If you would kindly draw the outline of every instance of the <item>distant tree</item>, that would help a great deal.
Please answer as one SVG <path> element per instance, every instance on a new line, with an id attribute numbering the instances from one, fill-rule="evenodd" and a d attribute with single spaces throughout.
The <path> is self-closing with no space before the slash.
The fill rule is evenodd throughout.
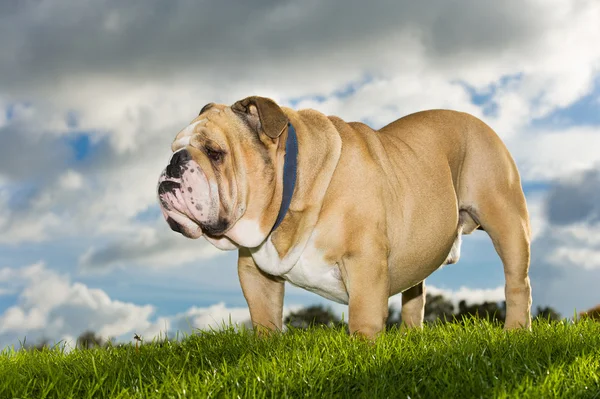
<path id="1" fill-rule="evenodd" d="M 34 350 L 41 351 L 45 349 L 49 349 L 50 348 L 49 339 L 45 338 L 42 338 L 37 344 L 29 346 L 29 347 L 25 348 L 29 350 Z"/>
<path id="2" fill-rule="evenodd" d="M 485 302 L 468 305 L 464 300 L 460 301 L 457 310 L 450 300 L 441 295 L 427 294 L 424 309 L 424 323 L 447 322 L 462 322 L 463 318 L 475 317 L 503 324 L 506 317 L 506 302 Z M 343 326 L 347 328 L 347 324 L 338 319 L 330 308 L 322 305 L 315 305 L 290 313 L 283 322 L 297 328 L 305 329 L 311 326 Z M 392 304 L 388 309 L 388 314 L 385 325 L 386 329 L 401 325 L 402 319 L 401 309 L 396 309 Z M 561 320 L 561 315 L 551 307 L 538 307 L 534 317 L 553 320 Z M 586 312 L 582 312 L 580 317 L 590 317 L 600 322 L 600 305 Z"/>
<path id="3" fill-rule="evenodd" d="M 600 322 L 600 305 L 595 306 L 597 307 L 592 308 L 587 311 L 583 312 L 580 313 L 580 318 L 584 319 L 585 318 L 589 318 L 593 320 L 598 321 Z"/>
<path id="4" fill-rule="evenodd" d="M 460 321 L 465 317 L 470 317 L 472 316 L 497 322 L 504 323 L 506 315 L 506 304 L 504 300 L 500 306 L 497 302 L 490 302 L 486 301 L 481 304 L 477 304 L 467 305 L 465 300 L 460 300 L 458 312 L 456 315 L 457 320 Z"/>
<path id="5" fill-rule="evenodd" d="M 111 347 L 117 345 L 116 342 L 116 338 L 114 337 L 108 337 L 105 342 L 104 342 L 102 346 L 105 348 Z"/>
<path id="6" fill-rule="evenodd" d="M 426 297 L 424 313 L 424 321 L 428 323 L 439 321 L 443 322 L 448 321 L 452 321 L 454 314 L 454 306 L 451 301 L 445 298 L 441 295 L 426 294 Z"/>
<path id="7" fill-rule="evenodd" d="M 77 340 L 77 347 L 81 349 L 89 349 L 95 347 L 103 347 L 103 340 L 100 336 L 96 336 L 93 331 L 86 331 L 79 336 Z"/>
<path id="8" fill-rule="evenodd" d="M 55 348 L 62 348 L 65 342 L 61 341 L 51 344 L 51 340 L 45 337 L 40 338 L 35 344 L 31 344 L 27 343 L 26 338 L 21 344 L 21 350 L 28 351 L 42 351 L 46 349 L 51 350 Z"/>
<path id="9" fill-rule="evenodd" d="M 537 306 L 536 313 L 536 314 L 533 319 L 540 319 L 553 321 L 557 321 L 561 320 L 561 315 L 556 310 L 551 307 L 548 306 L 544 307 Z"/>
<path id="10" fill-rule="evenodd" d="M 322 304 L 309 306 L 308 308 L 303 308 L 295 312 L 291 312 L 284 320 L 284 324 L 289 324 L 295 328 L 306 329 L 313 326 L 338 326 L 344 324 L 340 321 L 329 307 L 325 308 Z"/>

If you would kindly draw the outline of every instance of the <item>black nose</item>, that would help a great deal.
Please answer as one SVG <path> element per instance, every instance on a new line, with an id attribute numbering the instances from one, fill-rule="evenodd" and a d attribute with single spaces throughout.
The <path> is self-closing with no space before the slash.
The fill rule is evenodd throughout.
<path id="1" fill-rule="evenodd" d="M 169 164 L 166 169 L 166 174 L 170 177 L 176 178 L 180 178 L 183 170 L 183 165 L 191 159 L 189 152 L 185 148 L 174 153 L 171 159 Z"/>
<path id="2" fill-rule="evenodd" d="M 192 158 L 191 157 L 189 153 L 185 148 L 174 153 L 171 159 L 170 164 L 172 167 L 180 165 L 190 160 Z"/>

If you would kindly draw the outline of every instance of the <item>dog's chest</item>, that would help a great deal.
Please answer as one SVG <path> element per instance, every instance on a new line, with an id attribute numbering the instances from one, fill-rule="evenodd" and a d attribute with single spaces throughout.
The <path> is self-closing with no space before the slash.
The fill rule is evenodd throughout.
<path id="1" fill-rule="evenodd" d="M 342 281 L 339 267 L 335 264 L 327 264 L 321 251 L 315 248 L 313 241 L 309 241 L 302 252 L 292 248 L 284 259 L 280 259 L 274 246 L 269 238 L 260 248 L 252 253 L 253 258 L 259 268 L 268 274 L 279 276 L 296 286 L 300 287 L 326 298 L 342 304 L 348 304 L 348 294 Z"/>

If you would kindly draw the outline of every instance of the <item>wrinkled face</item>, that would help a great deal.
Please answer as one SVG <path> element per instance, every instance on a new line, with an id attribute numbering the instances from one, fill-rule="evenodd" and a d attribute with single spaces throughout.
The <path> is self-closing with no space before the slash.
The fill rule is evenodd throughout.
<path id="1" fill-rule="evenodd" d="M 222 249 L 234 249 L 241 246 L 254 248 L 264 241 L 274 223 L 280 204 L 281 179 L 280 172 L 283 153 L 279 137 L 283 129 L 281 123 L 288 120 L 279 107 L 270 100 L 252 96 L 231 106 L 208 104 L 192 122 L 177 135 L 172 145 L 173 155 L 159 178 L 158 190 L 159 202 L 164 216 L 171 229 L 190 238 L 197 238 L 204 235 L 212 244 Z M 276 124 L 277 135 L 267 128 L 267 124 Z"/>

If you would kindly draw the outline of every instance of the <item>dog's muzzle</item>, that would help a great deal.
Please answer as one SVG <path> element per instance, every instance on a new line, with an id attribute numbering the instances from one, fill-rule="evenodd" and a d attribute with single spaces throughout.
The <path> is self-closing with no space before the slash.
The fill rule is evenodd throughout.
<path id="1" fill-rule="evenodd" d="M 214 200 L 211 200 L 211 187 L 205 174 L 200 167 L 192 158 L 187 150 L 183 149 L 174 153 L 168 165 L 159 177 L 158 192 L 159 202 L 164 216 L 171 229 L 190 238 L 197 238 L 203 235 L 201 225 L 209 225 L 215 214 Z"/>

